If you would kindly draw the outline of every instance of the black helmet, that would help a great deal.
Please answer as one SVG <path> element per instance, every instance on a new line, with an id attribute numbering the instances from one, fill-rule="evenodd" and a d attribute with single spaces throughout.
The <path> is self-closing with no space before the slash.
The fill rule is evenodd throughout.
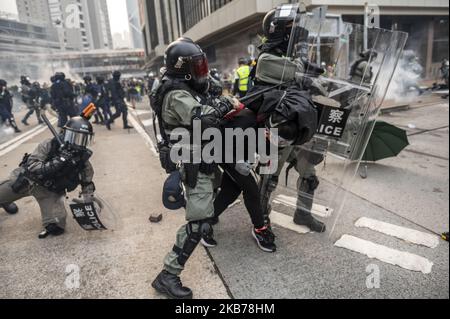
<path id="1" fill-rule="evenodd" d="M 105 81 L 104 77 L 99 76 L 99 77 L 96 78 L 96 82 L 99 84 L 103 84 Z"/>
<path id="2" fill-rule="evenodd" d="M 92 81 L 92 77 L 88 75 L 83 78 L 83 79 L 85 82 L 86 83 L 91 82 Z"/>
<path id="3" fill-rule="evenodd" d="M 40 83 L 36 81 L 36 83 L 35 81 L 32 85 L 34 89 L 35 88 L 39 89 L 41 87 Z"/>
<path id="4" fill-rule="evenodd" d="M 64 142 L 75 148 L 83 149 L 87 148 L 90 144 L 94 135 L 93 128 L 92 124 L 86 119 L 80 116 L 70 119 L 64 127 Z"/>
<path id="5" fill-rule="evenodd" d="M 167 70 L 165 74 L 168 76 L 185 79 L 192 88 L 200 93 L 206 92 L 208 89 L 208 81 L 209 69 L 206 55 L 198 45 L 188 38 L 180 38 L 169 45 L 165 53 L 165 64 Z"/>
<path id="6" fill-rule="evenodd" d="M 219 71 L 217 70 L 219 69 L 214 68 L 210 70 L 210 73 L 211 77 L 218 81 L 221 81 L 221 76 Z"/>
<path id="7" fill-rule="evenodd" d="M 26 76 L 21 76 L 21 81 L 19 82 L 23 85 L 29 85 L 30 83 L 30 78 Z"/>
<path id="8" fill-rule="evenodd" d="M 57 81 L 61 81 L 65 80 L 66 76 L 65 73 L 61 72 L 56 72 L 54 76 L 55 82 Z"/>
<path id="9" fill-rule="evenodd" d="M 361 52 L 360 55 L 361 58 L 368 61 L 370 59 L 376 60 L 378 56 L 378 52 L 372 49 L 368 50 L 364 52 Z"/>
<path id="10" fill-rule="evenodd" d="M 7 87 L 7 82 L 5 80 L 1 79 L 0 80 L 0 87 Z"/>
<path id="11" fill-rule="evenodd" d="M 263 21 L 263 31 L 267 41 L 263 48 L 269 49 L 279 49 L 284 54 L 288 54 L 289 45 L 290 43 L 295 44 L 308 38 L 309 32 L 305 29 L 297 25 L 300 17 L 300 11 L 298 6 L 290 4 L 286 4 L 278 7 L 268 12 Z"/>
<path id="12" fill-rule="evenodd" d="M 120 71 L 114 71 L 113 74 L 113 78 L 114 80 L 119 81 L 122 75 Z"/>

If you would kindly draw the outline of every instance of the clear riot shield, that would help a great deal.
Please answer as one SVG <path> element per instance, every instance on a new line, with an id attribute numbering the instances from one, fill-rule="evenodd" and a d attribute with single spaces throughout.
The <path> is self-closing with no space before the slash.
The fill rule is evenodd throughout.
<path id="1" fill-rule="evenodd" d="M 338 219 L 344 211 L 344 204 L 370 138 L 381 107 L 408 36 L 406 33 L 374 28 L 365 29 L 362 25 L 344 23 L 340 16 L 326 15 L 326 8 L 320 8 L 311 13 L 300 13 L 292 32 L 289 58 L 299 64 L 297 77 L 313 83 L 311 91 L 314 96 L 314 101 L 320 111 L 320 121 L 317 133 L 311 141 L 304 145 L 281 149 L 278 186 L 269 200 L 272 211 L 284 212 L 297 216 L 311 214 L 327 224 L 328 230 L 332 232 Z M 307 38 L 296 37 L 300 30 L 308 30 Z M 321 66 L 327 71 L 321 75 L 317 73 L 317 66 Z"/>

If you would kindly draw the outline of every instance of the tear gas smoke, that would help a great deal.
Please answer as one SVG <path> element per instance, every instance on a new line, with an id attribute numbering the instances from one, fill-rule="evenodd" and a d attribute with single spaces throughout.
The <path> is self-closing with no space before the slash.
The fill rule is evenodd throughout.
<path id="1" fill-rule="evenodd" d="M 422 79 L 423 68 L 418 61 L 417 54 L 411 50 L 406 50 L 403 54 L 399 62 L 387 94 L 386 100 L 393 101 L 397 103 L 402 102 L 412 102 L 420 93 L 420 83 Z"/>

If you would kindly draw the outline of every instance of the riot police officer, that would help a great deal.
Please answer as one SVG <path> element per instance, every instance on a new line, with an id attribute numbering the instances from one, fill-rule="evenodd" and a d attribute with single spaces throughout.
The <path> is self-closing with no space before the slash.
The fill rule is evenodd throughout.
<path id="1" fill-rule="evenodd" d="M 25 126 L 29 126 L 28 120 L 31 115 L 36 112 L 36 116 L 38 121 L 38 124 L 42 124 L 42 121 L 40 117 L 40 107 L 39 102 L 40 86 L 38 82 L 31 83 L 29 78 L 25 76 L 21 76 L 21 87 L 22 99 L 25 104 L 29 110 L 26 114 L 22 121 Z"/>
<path id="2" fill-rule="evenodd" d="M 103 114 L 104 122 L 108 130 L 111 130 L 110 122 L 109 121 L 112 116 L 111 110 L 110 109 L 108 91 L 107 86 L 106 86 L 104 77 L 100 76 L 96 78 L 96 84 L 97 100 L 95 101 L 95 105 L 96 105 L 98 109 L 100 109 Z"/>
<path id="3" fill-rule="evenodd" d="M 7 82 L 4 80 L 0 80 L 0 118 L 2 122 L 7 123 L 14 129 L 16 133 L 20 133 L 21 132 L 16 123 L 14 117 L 12 113 L 13 101 L 12 97 L 7 87 Z"/>
<path id="4" fill-rule="evenodd" d="M 17 206 L 13 203 L 25 197 L 32 196 L 39 202 L 44 230 L 38 235 L 42 240 L 50 235 L 57 236 L 64 234 L 67 213 L 64 204 L 64 197 L 67 192 L 71 192 L 81 185 L 83 196 L 93 197 L 95 187 L 92 181 L 94 173 L 93 168 L 89 161 L 92 154 L 88 147 L 93 136 L 93 129 L 89 121 L 81 117 L 74 117 L 65 125 L 61 136 L 42 142 L 31 155 L 26 154 L 20 166 L 10 174 L 9 179 L 0 183 L 0 206 L 10 213 L 17 213 Z"/>
<path id="5" fill-rule="evenodd" d="M 192 130 L 195 121 L 200 121 L 202 130 L 214 127 L 219 127 L 221 119 L 228 113 L 239 106 L 238 100 L 223 97 L 217 100 L 216 105 L 207 105 L 206 94 L 209 88 L 209 72 L 207 59 L 205 54 L 198 45 L 188 38 L 181 38 L 169 45 L 166 51 L 166 69 L 162 81 L 155 95 L 153 106 L 161 122 L 162 134 L 165 142 L 159 145 L 162 165 L 168 172 L 177 172 L 177 167 L 170 157 L 170 147 L 174 141 L 167 140 L 173 131 L 180 128 Z M 214 214 L 214 202 L 213 181 L 217 166 L 213 163 L 194 164 L 186 162 L 182 164 L 181 173 L 186 189 L 187 202 L 186 207 L 186 219 L 188 224 L 181 227 L 177 234 L 177 240 L 173 249 L 166 257 L 164 263 L 164 269 L 155 280 L 152 285 L 156 290 L 167 295 L 172 298 L 183 299 L 190 299 L 194 295 L 189 288 L 183 286 L 179 277 L 191 255 L 201 240 L 202 235 L 213 231 L 208 221 Z M 198 149 L 199 145 L 192 145 L 187 149 Z"/>
<path id="6" fill-rule="evenodd" d="M 311 104 L 309 93 L 320 94 L 326 92 L 319 83 L 307 81 L 305 77 L 298 75 L 304 73 L 321 74 L 326 71 L 308 61 L 308 46 L 307 42 L 309 31 L 294 23 L 300 15 L 298 7 L 288 5 L 278 7 L 268 12 L 263 21 L 263 29 L 267 41 L 260 46 L 261 53 L 253 73 L 255 85 L 249 93 L 249 95 L 266 87 L 281 85 L 277 88 L 287 89 L 290 85 L 295 84 L 295 91 L 303 93 L 294 94 L 306 102 L 305 106 Z M 298 200 L 294 220 L 296 224 L 309 227 L 312 231 L 321 233 L 326 230 L 325 224 L 314 218 L 311 213 L 314 194 L 319 185 L 319 181 L 316 175 L 315 166 L 324 160 L 323 156 L 306 151 L 300 146 L 310 141 L 317 129 L 318 120 L 317 113 L 312 107 L 308 107 L 302 117 L 309 120 L 300 131 L 307 132 L 295 145 L 288 145 L 280 146 L 278 166 L 278 171 L 271 176 L 265 176 L 261 185 L 263 207 L 268 217 L 271 208 L 268 202 L 272 193 L 276 189 L 281 171 L 285 163 L 289 163 L 300 174 L 297 185 L 298 193 Z M 260 102 L 256 101 L 248 104 L 249 108 L 259 107 Z M 287 51 L 295 49 L 296 59 L 292 58 L 294 52 Z"/>
<path id="7" fill-rule="evenodd" d="M 126 104 L 124 100 L 125 98 L 125 91 L 120 81 L 121 77 L 121 72 L 116 70 L 113 74 L 113 78 L 109 85 L 109 90 L 111 98 L 111 104 L 115 107 L 116 111 L 112 116 L 108 122 L 108 125 L 110 125 L 118 118 L 122 115 L 123 123 L 123 129 L 132 129 L 133 127 L 128 124 L 128 109 Z"/>
<path id="8" fill-rule="evenodd" d="M 51 96 L 53 105 L 56 109 L 58 114 L 58 127 L 63 128 L 67 122 L 69 118 L 75 117 L 77 114 L 74 103 L 74 99 L 76 96 L 70 83 L 66 79 L 65 73 L 59 72 L 54 75 L 54 82 L 51 88 Z"/>

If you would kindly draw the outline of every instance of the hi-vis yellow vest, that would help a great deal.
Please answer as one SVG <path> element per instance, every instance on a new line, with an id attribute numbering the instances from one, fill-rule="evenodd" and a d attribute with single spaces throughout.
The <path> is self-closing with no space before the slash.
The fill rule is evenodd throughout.
<path id="1" fill-rule="evenodd" d="M 250 74 L 251 71 L 249 66 L 243 66 L 239 68 L 238 67 L 237 74 L 239 78 L 239 90 L 244 92 L 248 91 L 248 87 Z"/>

